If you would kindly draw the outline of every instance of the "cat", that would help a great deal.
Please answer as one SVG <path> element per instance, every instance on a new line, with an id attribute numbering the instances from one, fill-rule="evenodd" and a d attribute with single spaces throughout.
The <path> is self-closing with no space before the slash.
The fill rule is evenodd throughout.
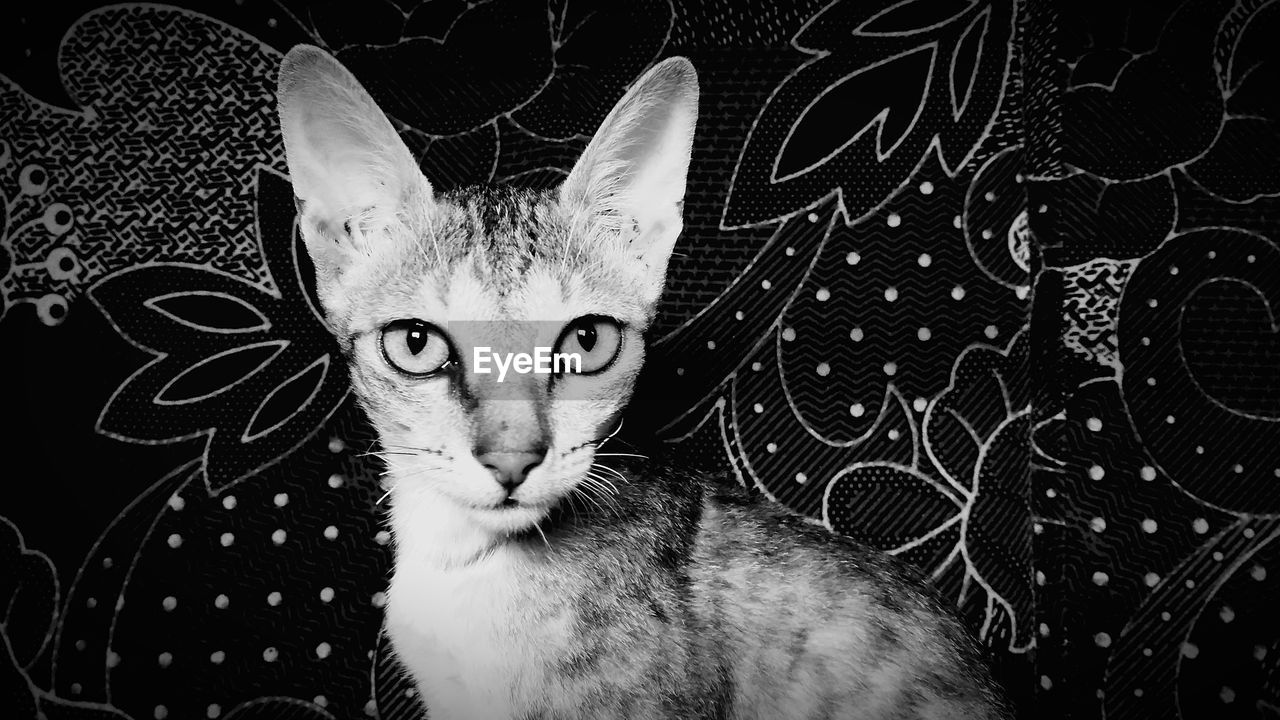
<path id="1" fill-rule="evenodd" d="M 320 48 L 297 46 L 284 57 L 279 76 L 279 115 L 304 244 L 315 268 L 317 292 L 328 323 L 349 361 L 355 394 L 378 434 L 386 463 L 395 561 L 384 622 L 394 652 L 413 679 L 433 719 L 607 718 L 1007 718 L 1010 712 L 971 638 L 906 566 L 741 493 L 735 485 L 657 460 L 600 451 L 618 429 L 644 359 L 644 332 L 654 318 L 674 244 L 682 229 L 682 207 L 698 109 L 698 81 L 691 63 L 677 56 L 653 65 L 614 107 L 560 187 L 548 191 L 493 186 L 435 193 L 391 122 L 350 72 Z M 534 346 L 579 360 L 550 373 L 519 370 L 518 354 Z M 481 347 L 508 366 L 506 376 L 481 371 Z"/>

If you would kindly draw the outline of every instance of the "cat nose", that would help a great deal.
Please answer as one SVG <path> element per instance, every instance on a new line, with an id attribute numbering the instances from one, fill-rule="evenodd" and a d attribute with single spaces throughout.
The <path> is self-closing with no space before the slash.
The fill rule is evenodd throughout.
<path id="1" fill-rule="evenodd" d="M 510 492 L 522 483 L 530 472 L 542 462 L 545 456 L 545 450 L 534 451 L 500 452 L 488 452 L 476 457 L 478 461 L 492 473 L 497 482 Z"/>

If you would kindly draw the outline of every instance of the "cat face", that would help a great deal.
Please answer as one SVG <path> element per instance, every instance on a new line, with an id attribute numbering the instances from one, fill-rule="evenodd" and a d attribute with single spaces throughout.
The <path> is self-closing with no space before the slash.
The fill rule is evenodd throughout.
<path id="1" fill-rule="evenodd" d="M 317 287 L 329 323 L 351 360 L 353 387 L 381 437 L 395 503 L 412 501 L 450 509 L 484 532 L 498 534 L 524 531 L 575 493 L 587 493 L 607 482 L 593 466 L 597 446 L 616 428 L 644 359 L 643 335 L 661 293 L 668 257 L 681 228 L 681 207 L 697 108 L 697 81 L 689 62 L 675 57 L 651 68 L 615 107 L 563 184 L 553 192 L 483 187 L 435 194 L 389 121 L 350 73 L 322 50 L 300 45 L 285 57 L 280 76 L 280 112 L 288 165 L 299 205 L 301 233 L 317 271 Z"/>

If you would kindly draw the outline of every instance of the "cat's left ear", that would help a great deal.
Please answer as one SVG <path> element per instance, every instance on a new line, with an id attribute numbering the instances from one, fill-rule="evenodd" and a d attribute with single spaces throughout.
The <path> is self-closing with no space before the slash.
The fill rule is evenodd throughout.
<path id="1" fill-rule="evenodd" d="M 322 299 L 331 311 L 342 294 L 339 288 L 343 276 L 384 241 L 388 225 L 398 221 L 406 209 L 421 209 L 430 204 L 432 191 L 413 156 L 389 120 L 355 77 L 333 57 L 315 46 L 299 45 L 290 50 L 281 63 L 278 86 L 278 106 L 288 168 L 296 197 L 300 200 L 302 235 L 317 271 L 317 285 Z"/>
<path id="2" fill-rule="evenodd" d="M 656 64 L 637 81 L 611 111 L 561 187 L 559 200 L 568 210 L 589 212 L 595 221 L 617 229 L 630 238 L 629 251 L 643 264 L 654 302 L 661 291 L 670 254 L 682 228 L 682 208 L 698 110 L 698 79 L 692 64 L 684 57 L 673 57 Z"/>

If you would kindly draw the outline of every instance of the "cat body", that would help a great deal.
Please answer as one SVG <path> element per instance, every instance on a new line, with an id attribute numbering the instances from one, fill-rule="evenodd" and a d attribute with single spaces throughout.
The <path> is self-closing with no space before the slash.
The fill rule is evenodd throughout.
<path id="1" fill-rule="evenodd" d="M 619 502 L 608 510 L 571 511 L 535 532 L 494 547 L 470 546 L 467 557 L 432 563 L 397 563 L 386 622 L 398 656 L 415 674 L 432 711 L 445 718 L 959 718 L 998 717 L 996 692 L 981 679 L 981 660 L 962 631 L 899 565 L 710 480 L 642 463 L 621 468 Z M 450 543 L 452 528 L 411 521 L 392 524 L 396 537 L 434 544 Z"/>
<path id="2" fill-rule="evenodd" d="M 496 188 L 435 193 L 391 124 L 352 75 L 321 50 L 300 45 L 287 55 L 280 74 L 280 114 L 291 177 L 326 319 L 349 359 L 355 393 L 378 433 L 387 467 L 395 567 L 388 594 L 386 628 L 394 650 L 420 690 L 432 718 L 490 720 L 605 718 L 1003 718 L 1006 712 L 970 639 L 901 563 L 826 532 L 720 482 L 619 449 L 615 436 L 644 360 L 644 333 L 653 318 L 677 236 L 697 109 L 697 78 L 688 62 L 676 57 L 653 66 L 614 108 L 560 188 L 543 191 Z M 536 347 L 578 358 L 578 366 L 551 372 L 524 369 L 505 376 L 483 370 L 483 351 L 512 357 Z"/>

